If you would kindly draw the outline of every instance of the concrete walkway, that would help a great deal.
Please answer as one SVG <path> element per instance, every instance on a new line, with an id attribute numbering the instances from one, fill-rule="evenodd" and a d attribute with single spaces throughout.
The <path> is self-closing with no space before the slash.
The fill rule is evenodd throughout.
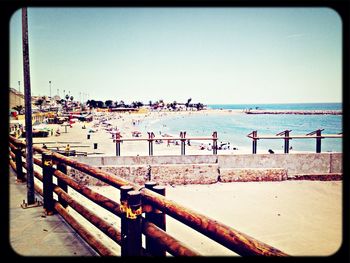
<path id="1" fill-rule="evenodd" d="M 15 174 L 10 167 L 9 178 L 9 182 L 10 186 L 9 191 L 9 244 L 15 253 L 24 256 L 97 256 L 97 254 L 58 214 L 50 216 L 45 216 L 42 206 L 23 209 L 21 206 L 23 200 L 27 201 L 27 190 L 26 183 L 17 183 Z M 41 201 L 41 196 L 37 195 L 36 198 Z"/>

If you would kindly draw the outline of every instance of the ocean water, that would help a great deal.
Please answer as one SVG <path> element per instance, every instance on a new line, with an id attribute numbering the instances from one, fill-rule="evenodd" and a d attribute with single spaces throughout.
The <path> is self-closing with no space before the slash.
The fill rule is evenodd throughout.
<path id="1" fill-rule="evenodd" d="M 316 104 L 246 104 L 239 105 L 235 104 L 229 105 L 208 105 L 208 108 L 217 109 L 241 109 L 242 113 L 229 115 L 214 114 L 178 116 L 165 118 L 160 120 L 146 123 L 144 129 L 150 131 L 166 133 L 177 135 L 182 131 L 186 131 L 187 136 L 211 136 L 213 131 L 217 131 L 218 137 L 218 143 L 223 142 L 230 142 L 231 148 L 235 147 L 239 149 L 251 151 L 252 145 L 252 140 L 246 136 L 253 131 L 257 129 L 258 135 L 274 135 L 285 130 L 292 130 L 289 135 L 304 135 L 318 129 L 324 129 L 322 134 L 336 134 L 342 132 L 342 115 L 316 115 L 260 114 L 244 114 L 243 109 L 256 108 L 270 110 L 283 110 L 287 109 L 294 110 L 342 110 L 342 103 L 318 103 Z M 272 149 L 276 152 L 283 152 L 284 140 L 268 139 L 263 140 L 258 140 L 257 153 L 267 153 L 268 149 Z M 292 139 L 289 144 L 296 151 L 309 151 L 314 152 L 316 147 L 316 139 Z M 326 138 L 322 140 L 322 152 L 342 152 L 342 139 Z"/>

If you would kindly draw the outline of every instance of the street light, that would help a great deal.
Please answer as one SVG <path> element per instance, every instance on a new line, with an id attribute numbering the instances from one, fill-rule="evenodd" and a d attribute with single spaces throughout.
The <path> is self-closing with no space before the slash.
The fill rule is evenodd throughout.
<path id="1" fill-rule="evenodd" d="M 50 93 L 50 99 L 51 97 L 51 81 L 49 81 Z"/>

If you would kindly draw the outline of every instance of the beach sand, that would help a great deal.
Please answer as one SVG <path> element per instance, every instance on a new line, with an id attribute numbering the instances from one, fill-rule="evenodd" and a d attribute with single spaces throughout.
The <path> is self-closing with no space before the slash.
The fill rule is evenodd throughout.
<path id="1" fill-rule="evenodd" d="M 288 254 L 298 256 L 318 256 L 329 255 L 337 251 L 341 244 L 342 228 L 342 181 L 283 181 L 279 182 L 219 183 L 208 185 L 166 186 L 166 196 L 180 204 L 208 216 L 250 236 L 277 248 Z M 46 142 L 48 146 L 63 145 L 70 141 L 71 149 L 88 152 L 90 154 L 110 155 L 115 156 L 115 145 L 111 135 L 100 126 L 97 132 L 89 133 L 92 137 L 87 140 L 87 135 L 94 122 L 89 123 L 75 122 L 71 128 L 67 127 L 67 134 L 61 126 L 61 135 L 44 138 L 33 138 L 33 143 Z M 228 256 L 236 254 L 219 245 L 216 244 L 200 234 L 167 216 L 167 230 L 172 235 L 202 254 L 209 256 Z M 111 123 L 119 129 L 123 138 L 131 137 L 131 132 L 136 128 L 132 121 L 139 120 L 139 125 L 143 125 L 143 121 L 147 119 L 157 120 L 170 114 L 209 114 L 213 111 L 204 111 L 200 112 L 190 112 L 135 114 L 111 114 Z M 148 141 L 141 142 L 124 142 L 121 146 L 121 155 L 148 155 Z M 70 193 L 83 202 L 88 203 L 90 208 L 115 225 L 119 225 L 119 218 L 90 203 L 87 199 L 82 197 L 70 188 Z M 174 145 L 168 146 L 164 143 L 154 145 L 154 155 L 180 155 L 180 146 Z M 119 191 L 110 187 L 96 187 L 91 187 L 114 200 L 119 201 Z M 198 145 L 186 146 L 186 154 L 211 154 L 209 150 L 199 150 Z M 116 253 L 120 253 L 120 247 L 112 244 L 110 240 L 98 233 L 99 237 L 114 246 Z M 224 151 L 218 151 L 218 154 L 232 154 L 247 153 L 247 151 Z M 234 111 L 216 111 L 222 114 L 238 114 Z M 55 130 L 59 125 L 47 125 Z M 93 143 L 98 143 L 98 149 L 93 149 Z M 92 229 L 91 223 L 84 223 Z M 148 138 L 147 133 L 141 136 Z M 86 129 L 81 129 L 85 125 Z M 52 144 L 47 142 L 56 142 Z M 74 210 L 70 209 L 73 214 Z"/>
<path id="2" fill-rule="evenodd" d="M 102 124 L 94 128 L 94 124 L 98 122 L 96 117 L 93 122 L 82 122 L 78 121 L 72 124 L 72 127 L 65 128 L 57 124 L 41 125 L 38 127 L 46 127 L 53 129 L 54 133 L 58 127 L 61 133 L 60 136 L 51 136 L 43 138 L 33 137 L 33 143 L 45 143 L 49 147 L 59 146 L 64 147 L 67 143 L 60 142 L 72 142 L 69 147 L 73 150 L 108 156 L 116 156 L 116 145 L 113 141 L 112 134 L 108 132 Z M 151 112 L 147 114 L 129 113 L 120 114 L 116 113 L 96 113 L 107 118 L 110 123 L 112 128 L 117 128 L 120 132 L 122 138 L 132 138 L 132 131 L 139 131 L 145 120 L 155 121 L 172 115 L 181 116 L 197 114 L 239 114 L 241 111 L 227 110 L 202 110 L 204 111 L 160 112 Z M 148 155 L 148 141 L 126 141 L 121 144 L 121 155 L 124 156 Z M 168 147 L 166 139 L 160 144 L 153 143 L 153 155 L 181 155 L 181 146 L 171 143 Z M 200 149 L 200 143 L 191 141 L 191 146 L 186 145 L 186 154 L 191 155 L 204 155 L 211 154 L 212 150 L 205 149 L 203 150 Z M 239 154 L 250 153 L 249 149 L 242 149 L 234 150 L 218 150 L 218 154 Z M 162 138 L 158 131 L 149 130 L 154 133 L 157 138 Z M 148 138 L 148 134 L 144 132 L 140 138 Z M 212 131 L 208 131 L 207 137 L 212 137 Z M 212 141 L 207 139 L 206 144 L 212 143 Z M 94 143 L 97 143 L 97 149 L 94 149 Z M 88 132 L 92 129 L 97 132 Z M 87 129 L 81 129 L 84 125 Z M 190 133 L 185 137 L 191 137 Z M 87 138 L 89 133 L 90 139 Z M 178 137 L 180 135 L 173 135 Z"/>
<path id="3" fill-rule="evenodd" d="M 261 182 L 219 183 L 207 185 L 166 186 L 166 197 L 185 207 L 207 216 L 286 253 L 293 256 L 329 256 L 336 252 L 342 243 L 342 181 L 283 181 L 281 182 Z M 220 245 L 167 215 L 166 220 L 167 224 L 166 228 L 168 233 L 202 255 L 207 256 L 237 256 L 237 254 Z M 72 190 L 71 194 L 113 225 L 120 227 L 120 219 L 108 212 L 95 205 Z M 119 202 L 119 190 L 109 186 L 96 186 L 91 188 L 115 201 Z M 115 249 L 116 253 L 120 253 L 120 248 L 98 232 L 97 236 Z M 97 232 L 90 226 L 91 232 Z M 70 211 L 75 214 L 72 208 Z"/>

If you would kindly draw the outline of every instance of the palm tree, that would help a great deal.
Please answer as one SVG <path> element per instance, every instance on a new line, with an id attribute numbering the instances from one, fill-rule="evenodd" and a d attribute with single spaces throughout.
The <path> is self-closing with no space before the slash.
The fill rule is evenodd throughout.
<path id="1" fill-rule="evenodd" d="M 88 100 L 87 102 L 87 106 L 88 104 L 90 108 L 96 108 L 96 101 L 94 100 Z"/>
<path id="2" fill-rule="evenodd" d="M 188 108 L 190 103 L 192 99 L 193 98 L 189 98 L 187 101 L 187 103 L 185 103 L 186 109 L 187 111 L 187 107 Z"/>
<path id="3" fill-rule="evenodd" d="M 45 100 L 43 96 L 42 98 L 39 98 L 35 103 L 36 106 L 39 106 L 41 112 L 42 109 L 42 105 L 43 106 Z"/>

